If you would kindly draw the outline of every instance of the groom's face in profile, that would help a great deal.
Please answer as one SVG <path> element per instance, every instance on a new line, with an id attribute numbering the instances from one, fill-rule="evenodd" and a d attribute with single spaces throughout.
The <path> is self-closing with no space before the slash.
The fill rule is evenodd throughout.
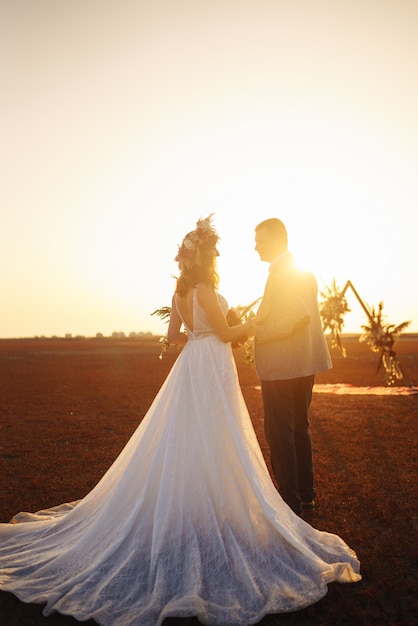
<path id="1" fill-rule="evenodd" d="M 279 254 L 277 242 L 266 227 L 261 227 L 256 229 L 255 234 L 255 249 L 259 255 L 261 261 L 272 262 L 276 257 Z"/>

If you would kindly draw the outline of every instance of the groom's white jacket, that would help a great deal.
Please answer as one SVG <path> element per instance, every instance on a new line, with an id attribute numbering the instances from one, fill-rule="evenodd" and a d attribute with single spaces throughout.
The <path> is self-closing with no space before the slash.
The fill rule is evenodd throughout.
<path id="1" fill-rule="evenodd" d="M 318 304 L 318 290 L 316 280 L 312 273 L 300 270 L 295 266 L 292 254 L 285 252 L 271 264 L 263 298 L 256 316 L 255 359 L 256 369 L 260 380 L 280 380 L 296 378 L 315 374 L 330 369 L 332 364 L 322 327 Z"/>

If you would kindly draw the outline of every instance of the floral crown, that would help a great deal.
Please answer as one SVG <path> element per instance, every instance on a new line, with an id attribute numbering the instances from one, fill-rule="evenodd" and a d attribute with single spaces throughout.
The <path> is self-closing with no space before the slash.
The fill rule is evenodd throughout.
<path id="1" fill-rule="evenodd" d="M 185 268 L 189 269 L 195 265 L 200 265 L 201 261 L 201 250 L 207 243 L 213 243 L 214 248 L 219 238 L 219 237 L 216 231 L 212 225 L 212 221 L 213 213 L 204 219 L 199 219 L 196 224 L 196 229 L 187 234 L 184 238 L 176 256 L 174 260 L 178 263 L 180 271 Z"/>

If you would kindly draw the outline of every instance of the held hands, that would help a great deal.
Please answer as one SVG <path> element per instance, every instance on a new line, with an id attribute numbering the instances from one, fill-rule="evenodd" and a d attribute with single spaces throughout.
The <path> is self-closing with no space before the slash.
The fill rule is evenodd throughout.
<path id="1" fill-rule="evenodd" d="M 255 323 L 253 319 L 248 319 L 247 321 L 240 325 L 240 329 L 242 332 L 237 340 L 233 341 L 231 344 L 234 349 L 240 347 L 246 343 L 248 339 L 249 339 L 255 335 Z"/>
<path id="2" fill-rule="evenodd" d="M 236 309 L 230 309 L 226 317 L 227 322 L 229 326 L 233 327 L 235 332 L 239 331 L 237 338 L 232 340 L 231 344 L 234 349 L 240 347 L 245 344 L 247 340 L 255 335 L 255 326 L 254 315 L 249 314 L 245 322 L 243 322 Z"/>

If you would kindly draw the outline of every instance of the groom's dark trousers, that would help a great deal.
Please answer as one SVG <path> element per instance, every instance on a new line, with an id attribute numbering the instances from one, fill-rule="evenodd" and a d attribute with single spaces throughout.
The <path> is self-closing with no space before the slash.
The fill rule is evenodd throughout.
<path id="1" fill-rule="evenodd" d="M 265 430 L 266 438 L 270 448 L 270 455 L 273 473 L 278 484 L 279 492 L 286 503 L 299 515 L 302 511 L 301 501 L 308 502 L 314 500 L 312 449 L 308 413 L 309 406 L 312 398 L 312 390 L 314 382 L 314 375 L 286 380 L 261 380 L 262 395 L 264 408 Z"/>

